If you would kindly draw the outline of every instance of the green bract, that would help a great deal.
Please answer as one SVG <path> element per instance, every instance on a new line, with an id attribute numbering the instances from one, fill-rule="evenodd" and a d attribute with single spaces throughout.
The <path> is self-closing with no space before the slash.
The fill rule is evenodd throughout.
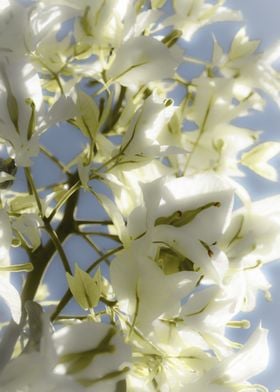
<path id="1" fill-rule="evenodd" d="M 98 304 L 101 292 L 101 277 L 99 269 L 92 279 L 87 273 L 80 269 L 76 263 L 75 268 L 75 273 L 73 277 L 67 272 L 67 278 L 68 284 L 73 296 L 80 306 L 85 309 L 92 309 Z"/>

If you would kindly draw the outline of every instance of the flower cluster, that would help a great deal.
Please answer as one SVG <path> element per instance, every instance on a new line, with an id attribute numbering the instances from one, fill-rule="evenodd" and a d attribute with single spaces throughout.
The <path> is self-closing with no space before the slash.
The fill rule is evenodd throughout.
<path id="1" fill-rule="evenodd" d="M 244 345 L 228 338 L 228 331 L 233 328 L 249 329 L 250 321 L 240 319 L 240 315 L 255 310 L 257 294 L 262 291 L 268 300 L 270 284 L 263 273 L 261 266 L 279 258 L 280 224 L 280 194 L 255 202 L 238 179 L 252 171 L 267 180 L 277 181 L 277 170 L 268 162 L 280 152 L 280 142 L 262 139 L 262 132 L 241 127 L 239 119 L 264 110 L 268 94 L 280 106 L 280 78 L 273 64 L 280 52 L 277 46 L 264 53 L 258 51 L 259 41 L 250 40 L 242 27 L 233 38 L 227 52 L 214 37 L 212 57 L 207 61 L 189 56 L 188 50 L 198 30 L 217 22 L 241 21 L 241 13 L 227 7 L 224 0 L 37 0 L 24 3 L 16 0 L 0 0 L 0 297 L 8 314 L 0 320 L 0 392 L 100 391 L 157 392 L 265 392 L 267 387 L 250 382 L 251 378 L 264 370 L 268 363 L 267 330 L 258 325 Z M 184 71 L 191 66 L 196 68 L 195 78 Z M 75 256 L 70 252 L 68 244 L 74 244 Z M 65 137 L 60 144 L 60 133 L 63 129 Z M 53 266 L 56 276 L 47 273 Z M 81 214 L 85 203 L 86 218 Z"/>

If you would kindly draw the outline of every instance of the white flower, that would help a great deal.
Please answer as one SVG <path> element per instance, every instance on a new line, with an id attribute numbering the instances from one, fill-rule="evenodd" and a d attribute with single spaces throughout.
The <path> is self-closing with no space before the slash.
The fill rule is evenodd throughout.
<path id="1" fill-rule="evenodd" d="M 1 273 L 0 280 L 0 296 L 7 306 L 10 313 L 13 319 L 16 323 L 20 323 L 21 311 L 21 301 L 20 296 L 17 290 L 14 286 L 9 280 L 10 272 L 1 272 L 1 268 L 2 267 L 7 268 L 10 264 L 10 258 L 9 253 L 12 240 L 12 231 L 10 222 L 9 217 L 5 209 L 0 209 L 0 273 Z"/>
<path id="2" fill-rule="evenodd" d="M 0 375 L 1 391 L 10 392 L 43 392 L 70 391 L 77 392 L 85 390 L 90 391 L 115 391 L 116 383 L 124 378 L 128 369 L 130 358 L 130 350 L 115 329 L 109 325 L 89 322 L 75 324 L 61 329 L 53 335 L 50 334 L 48 317 L 43 315 L 42 334 L 40 342 L 40 350 L 27 352 L 8 363 Z"/>
<path id="3" fill-rule="evenodd" d="M 116 81 L 125 86 L 132 88 L 136 88 L 143 84 L 156 80 L 171 78 L 180 62 L 164 44 L 151 37 L 140 36 L 138 37 L 131 38 L 125 42 L 117 49 L 113 63 L 107 73 L 109 81 Z"/>
<path id="4" fill-rule="evenodd" d="M 18 324 L 19 324 L 21 316 L 21 301 L 20 296 L 17 290 L 16 289 L 6 278 L 0 277 L 0 297 L 4 302 L 7 306 L 9 310 L 14 321 Z"/>
<path id="5" fill-rule="evenodd" d="M 1 108 L 0 115 L 0 138 L 6 142 L 11 150 L 11 154 L 15 157 L 16 164 L 20 166 L 30 166 L 32 157 L 38 155 L 39 149 L 38 135 L 35 133 L 36 117 L 42 105 L 42 92 L 39 77 L 34 68 L 31 64 L 24 61 L 25 60 L 16 61 L 9 58 L 7 61 L 1 64 L 0 73 Z"/>
<path id="6" fill-rule="evenodd" d="M 228 267 L 226 255 L 217 248 L 216 244 L 229 222 L 232 205 L 233 190 L 229 184 L 217 176 L 209 174 L 201 174 L 195 176 L 176 178 L 162 178 L 151 183 L 143 185 L 143 205 L 138 206 L 128 217 L 128 231 L 131 238 L 136 238 L 149 230 L 152 234 L 152 241 L 159 246 L 164 248 L 168 247 L 172 250 L 177 251 L 197 267 L 206 278 L 220 283 Z"/>
<path id="7" fill-rule="evenodd" d="M 132 165 L 128 163 L 125 167 L 121 165 L 114 168 L 111 173 L 104 176 L 104 182 L 108 183 L 114 194 L 115 201 L 122 214 L 126 217 L 137 207 L 143 203 L 143 196 L 141 186 L 142 183 L 148 183 L 167 175 L 173 174 L 173 170 L 164 165 L 158 160 L 153 160 L 151 161 L 145 162 L 145 164 Z"/>
<path id="8" fill-rule="evenodd" d="M 128 249 L 120 253 L 112 263 L 110 268 L 112 285 L 118 300 L 118 305 L 122 312 L 127 316 L 130 321 L 132 330 L 136 325 L 146 336 L 151 330 L 152 324 L 159 316 L 168 317 L 175 317 L 179 312 L 182 300 L 194 288 L 199 276 L 196 272 L 186 271 L 169 275 L 165 275 L 163 271 L 144 253 L 147 248 L 147 239 L 144 237 Z"/>
<path id="9" fill-rule="evenodd" d="M 260 260 L 265 263 L 275 260 L 279 257 L 279 250 L 277 243 L 279 235 L 280 215 L 280 197 L 276 195 L 252 203 L 246 207 L 241 208 L 235 211 L 230 224 L 221 240 L 221 245 L 226 251 L 230 259 L 234 261 L 242 258 L 245 262 L 246 266 L 250 266 L 255 265 L 256 261 Z"/>
<path id="10" fill-rule="evenodd" d="M 0 375 L 1 390 L 8 392 L 36 392 L 40 391 L 45 392 L 53 392 L 60 390 L 63 392 L 70 391 L 77 392 L 81 391 L 78 384 L 74 383 L 70 377 L 58 375 L 54 374 L 54 368 L 57 362 L 57 356 L 55 352 L 54 345 L 50 334 L 49 321 L 45 314 L 42 317 L 42 335 L 40 340 L 39 351 L 34 351 L 26 352 L 9 362 L 3 370 Z"/>
<path id="11" fill-rule="evenodd" d="M 216 366 L 211 369 L 202 377 L 195 382 L 189 385 L 192 391 L 197 392 L 204 391 L 219 392 L 227 392 L 236 391 L 240 392 L 250 390 L 259 390 L 249 383 L 247 380 L 264 370 L 268 363 L 268 356 L 267 331 L 259 326 L 251 336 L 247 343 L 238 352 L 233 354 L 227 358 L 224 358 L 220 363 L 216 362 Z"/>
<path id="12" fill-rule="evenodd" d="M 12 231 L 10 222 L 8 214 L 6 210 L 2 208 L 0 210 L 0 262 L 2 266 L 8 264 L 9 262 L 9 250 L 11 245 L 12 239 Z"/>
<path id="13" fill-rule="evenodd" d="M 173 24 L 176 28 L 181 30 L 183 34 L 182 36 L 185 40 L 189 41 L 194 33 L 201 27 L 215 22 L 224 21 L 241 20 L 241 13 L 222 6 L 225 1 L 224 0 L 218 1 L 213 4 L 208 3 L 203 0 L 185 2 L 184 0 L 173 0 L 173 4 L 175 15 L 170 17 L 165 22 L 166 26 L 167 25 Z"/>
<path id="14" fill-rule="evenodd" d="M 258 110 L 262 108 L 263 102 L 261 98 L 256 94 L 249 96 L 246 100 L 233 104 L 233 99 L 236 98 L 235 88 L 236 82 L 233 80 L 227 80 L 220 78 L 207 78 L 203 76 L 194 80 L 194 100 L 191 106 L 182 115 L 189 120 L 195 122 L 197 128 L 193 131 L 181 133 L 180 138 L 180 144 L 191 152 L 185 157 L 180 156 L 179 166 L 182 172 L 186 174 L 192 174 L 203 171 L 210 170 L 230 176 L 243 175 L 238 167 L 240 151 L 254 144 L 259 136 L 259 132 L 235 126 L 231 123 L 234 119 L 248 115 L 252 109 Z"/>
<path id="15" fill-rule="evenodd" d="M 108 324 L 104 324 L 91 322 L 86 322 L 69 326 L 62 329 L 55 333 L 54 338 L 54 343 L 59 360 L 59 363 L 55 370 L 56 374 L 66 374 L 70 375 L 88 391 L 111 391 L 115 391 L 117 382 L 124 379 L 128 370 L 130 359 L 130 347 L 124 343 L 123 339 L 116 329 Z"/>
<path id="16" fill-rule="evenodd" d="M 214 60 L 214 65 L 218 66 L 225 77 L 235 78 L 237 83 L 238 89 L 242 94 L 244 98 L 250 94 L 253 90 L 260 89 L 272 97 L 278 105 L 280 105 L 279 90 L 279 77 L 278 72 L 274 69 L 272 65 L 279 57 L 279 42 L 264 53 L 257 53 L 256 50 L 261 42 L 259 41 L 249 40 L 247 33 L 245 28 L 241 28 L 237 33 L 233 40 L 229 53 L 225 56 L 220 46 L 216 51 L 216 57 Z"/>
<path id="17" fill-rule="evenodd" d="M 268 363 L 269 358 L 267 338 L 268 330 L 258 327 L 241 350 L 238 353 L 234 354 L 225 360 L 221 364 L 217 369 L 217 371 L 215 383 L 221 382 L 221 378 L 228 384 L 235 383 L 243 383 L 264 370 Z M 220 378 L 217 377 L 220 372 L 225 374 Z"/>
<path id="18" fill-rule="evenodd" d="M 160 157 L 171 156 L 169 155 L 186 153 L 186 151 L 181 148 L 167 144 L 158 139 L 163 139 L 167 131 L 166 129 L 169 121 L 175 110 L 175 107 L 171 106 L 165 106 L 163 102 L 157 102 L 151 97 L 146 99 L 141 109 L 137 111 L 133 118 L 131 120 L 122 141 L 119 151 L 121 154 L 120 161 L 123 168 L 127 160 L 127 162 L 131 168 L 133 161 L 139 166 L 142 164 Z"/>
<path id="19" fill-rule="evenodd" d="M 234 212 L 232 220 L 224 235 L 221 239 L 220 245 L 225 251 L 230 261 L 229 265 L 228 276 L 238 280 L 240 284 L 240 289 L 236 293 L 236 297 L 243 298 L 243 304 L 242 311 L 248 311 L 253 310 L 256 304 L 256 297 L 258 290 L 264 291 L 269 299 L 269 292 L 270 284 L 260 270 L 263 264 L 267 263 L 279 258 L 279 249 L 278 244 L 280 233 L 279 234 L 280 220 L 279 196 L 273 196 L 253 203 L 246 208 L 242 208 Z"/>

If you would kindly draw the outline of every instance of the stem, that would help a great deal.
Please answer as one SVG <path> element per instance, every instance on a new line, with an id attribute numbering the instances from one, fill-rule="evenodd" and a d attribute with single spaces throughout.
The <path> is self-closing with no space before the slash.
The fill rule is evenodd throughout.
<path id="1" fill-rule="evenodd" d="M 54 217 L 58 211 L 63 205 L 72 195 L 76 193 L 77 189 L 78 191 L 80 186 L 80 181 L 77 175 L 77 181 L 72 185 L 61 199 L 54 208 L 48 218 L 48 221 L 51 221 Z"/>
<path id="2" fill-rule="evenodd" d="M 33 252 L 29 251 L 29 257 L 34 269 L 28 274 L 22 293 L 22 301 L 23 305 L 28 300 L 33 300 L 41 280 L 44 272 L 48 265 L 51 259 L 57 250 L 52 240 L 49 240 L 45 246 L 41 245 Z M 57 228 L 56 232 L 57 238 L 61 244 L 62 244 L 67 237 L 73 232 L 74 221 L 73 216 L 76 205 L 77 205 L 79 193 L 75 191 L 68 199 L 65 207 L 64 216 Z M 76 172 L 72 177 L 70 181 L 69 185 L 75 184 L 77 181 L 78 175 Z"/>
<path id="3" fill-rule="evenodd" d="M 104 237 L 109 238 L 117 242 L 120 242 L 119 237 L 116 235 L 108 233 L 103 232 L 89 231 L 79 231 L 78 234 L 83 235 L 91 235 Z"/>
<path id="4" fill-rule="evenodd" d="M 106 220 L 102 221 L 98 220 L 76 220 L 76 223 L 78 226 L 83 225 L 93 225 L 97 224 L 102 225 L 111 225 L 114 223 L 110 220 Z"/>
<path id="5" fill-rule="evenodd" d="M 46 156 L 55 164 L 65 173 L 68 175 L 71 175 L 71 173 L 67 171 L 66 167 L 62 164 L 60 160 L 56 157 L 45 147 L 41 145 L 40 148 L 41 152 Z"/>
<path id="6" fill-rule="evenodd" d="M 95 252 L 98 253 L 98 254 L 100 257 L 104 255 L 103 254 L 102 252 L 90 238 L 87 237 L 89 236 L 83 235 L 82 236 L 82 237 Z M 104 260 L 108 266 L 110 263 L 109 259 L 107 259 Z"/>
<path id="7" fill-rule="evenodd" d="M 11 357 L 14 350 L 14 347 L 25 325 L 27 314 L 26 315 L 25 305 L 26 301 L 33 300 L 34 298 L 43 275 L 51 259 L 57 250 L 52 240 L 49 240 L 46 245 L 40 245 L 35 251 L 27 250 L 31 262 L 33 266 L 33 270 L 28 273 L 21 295 L 22 305 L 22 314 L 20 324 L 16 325 L 12 319 L 4 333 L 0 345 L 0 351 L 2 354 L 0 360 L 0 370 L 7 364 Z M 58 240 L 62 243 L 67 237 L 70 234 L 74 231 L 74 223 L 73 214 L 78 201 L 78 191 L 69 197 L 65 207 L 64 216 L 59 225 L 56 232 Z M 76 173 L 70 178 L 69 186 L 75 184 L 78 178 L 78 173 Z M 32 182 L 28 181 L 29 188 L 31 188 Z M 27 180 L 28 178 L 28 170 L 27 173 Z"/>
<path id="8" fill-rule="evenodd" d="M 39 196 L 35 185 L 31 174 L 30 168 L 26 167 L 24 170 L 28 185 L 29 191 L 34 195 L 40 214 L 41 217 L 45 216 L 44 215 L 40 198 Z"/>
<path id="9" fill-rule="evenodd" d="M 72 274 L 70 266 L 68 259 L 66 255 L 59 239 L 56 232 L 52 227 L 48 220 L 46 219 L 44 219 L 45 228 L 49 235 L 55 247 L 58 252 L 64 267 L 65 271 L 71 274 Z"/>
<path id="10" fill-rule="evenodd" d="M 196 149 L 205 130 L 205 129 L 210 112 L 212 104 L 213 96 L 210 100 L 206 110 L 205 116 L 203 120 L 202 124 L 200 128 L 199 134 L 195 142 L 192 150 L 189 154 L 184 167 L 183 173 L 186 174 L 186 171 L 189 165 L 193 155 Z"/>
<path id="11" fill-rule="evenodd" d="M 121 109 L 123 101 L 124 101 L 127 88 L 123 86 L 121 86 L 120 94 L 116 103 L 113 110 L 105 129 L 103 132 L 104 134 L 107 133 L 115 126 L 121 115 Z"/>

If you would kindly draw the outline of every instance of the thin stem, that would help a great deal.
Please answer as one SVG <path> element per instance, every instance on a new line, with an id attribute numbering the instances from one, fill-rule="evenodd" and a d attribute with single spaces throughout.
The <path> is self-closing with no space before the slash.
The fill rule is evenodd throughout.
<path id="1" fill-rule="evenodd" d="M 206 110 L 205 116 L 203 120 L 202 124 L 200 128 L 198 136 L 195 142 L 192 150 L 189 154 L 184 167 L 183 173 L 185 174 L 187 169 L 189 165 L 193 155 L 196 149 L 205 130 L 205 129 L 210 112 L 212 104 L 213 97 L 212 97 L 209 102 L 208 106 Z"/>
<path id="2" fill-rule="evenodd" d="M 105 129 L 103 133 L 107 133 L 115 126 L 118 121 L 120 117 L 121 113 L 122 104 L 125 98 L 125 93 L 126 95 L 127 88 L 123 86 L 121 86 L 121 88 L 118 99 L 112 111 L 112 113 L 109 119 Z"/>
<path id="3" fill-rule="evenodd" d="M 78 226 L 83 225 L 96 225 L 94 224 L 103 225 L 111 225 L 114 223 L 110 220 L 102 220 L 104 221 L 96 220 L 76 220 L 76 223 Z"/>
<path id="4" fill-rule="evenodd" d="M 113 249 L 108 252 L 104 254 L 93 263 L 87 268 L 86 272 L 89 273 L 102 262 L 111 256 L 123 249 L 123 247 L 122 245 L 118 247 Z"/>
<path id="5" fill-rule="evenodd" d="M 44 221 L 46 231 L 47 231 L 52 241 L 55 246 L 58 253 L 62 262 L 64 268 L 66 272 L 72 274 L 70 265 L 67 257 L 61 244 L 56 232 L 55 231 L 52 227 L 48 220 L 48 219 L 45 218 L 43 221 Z"/>
<path id="6" fill-rule="evenodd" d="M 90 238 L 86 235 L 81 235 L 82 237 L 95 252 L 98 253 L 98 254 L 100 257 L 104 255 L 103 254 L 102 252 Z M 110 263 L 109 259 L 108 258 L 104 260 L 108 266 Z"/>
<path id="7" fill-rule="evenodd" d="M 28 248 L 27 252 L 34 269 L 28 273 L 26 279 L 21 295 L 22 305 L 22 314 L 19 326 L 12 320 L 9 325 L 5 330 L 0 345 L 0 352 L 4 353 L 0 359 L 0 371 L 10 359 L 19 336 L 25 324 L 27 315 L 26 313 L 25 306 L 26 301 L 35 299 L 34 298 L 43 275 L 49 263 L 56 251 L 56 249 L 52 241 L 50 239 L 43 247 L 42 243 L 36 250 L 32 251 Z M 63 217 L 56 231 L 58 238 L 61 244 L 74 229 L 73 220 L 73 214 L 78 201 L 79 192 L 75 192 L 67 201 Z M 79 174 L 75 173 L 70 177 L 69 186 L 76 182 Z M 30 186 L 29 181 L 28 184 Z"/>
<path id="8" fill-rule="evenodd" d="M 44 215 L 40 198 L 38 194 L 37 190 L 32 177 L 31 172 L 29 167 L 26 167 L 24 170 L 28 185 L 30 190 L 34 196 L 40 213 L 40 216 L 43 217 Z"/>
<path id="9" fill-rule="evenodd" d="M 56 156 L 55 156 L 45 147 L 41 145 L 40 148 L 41 152 L 46 156 L 62 170 L 62 171 L 68 175 L 71 175 L 71 173 L 67 171 L 67 169 Z"/>
<path id="10" fill-rule="evenodd" d="M 34 251 L 29 250 L 28 254 L 29 258 L 33 265 L 33 270 L 28 273 L 24 287 L 21 295 L 23 307 L 27 300 L 33 300 L 45 270 L 47 267 L 51 259 L 57 250 L 52 240 L 49 240 L 45 245 L 41 245 Z M 65 206 L 64 215 L 56 230 L 56 235 L 61 245 L 67 237 L 74 231 L 74 225 L 73 214 L 78 201 L 79 191 L 71 195 L 67 201 Z M 69 186 L 76 183 L 78 176 L 76 172 L 70 179 Z"/>
<path id="11" fill-rule="evenodd" d="M 70 188 L 68 190 L 64 195 L 59 201 L 52 211 L 48 218 L 49 223 L 54 217 L 58 211 L 63 205 L 75 192 L 79 190 L 80 184 L 80 180 L 77 180 L 74 185 Z"/>
<path id="12" fill-rule="evenodd" d="M 65 271 L 71 273 L 71 269 L 68 260 L 61 244 L 58 238 L 57 234 L 53 229 L 48 219 L 44 217 L 44 214 L 39 196 L 31 175 L 30 168 L 25 168 L 25 173 L 29 184 L 36 201 L 39 211 L 44 223 L 44 227 L 48 233 L 59 254 L 64 267 Z"/>
<path id="13" fill-rule="evenodd" d="M 118 242 L 120 241 L 118 236 L 113 234 L 103 232 L 91 231 L 79 231 L 78 234 L 85 235 L 91 235 L 104 237 L 109 238 Z"/>
<path id="14" fill-rule="evenodd" d="M 58 183 L 54 183 L 41 187 L 42 188 L 37 188 L 38 193 L 39 192 L 43 192 L 50 189 L 53 190 L 55 188 L 67 185 L 68 183 L 68 181 L 63 181 Z"/>
<path id="15" fill-rule="evenodd" d="M 98 248 L 94 242 L 85 235 L 81 235 L 80 233 L 80 235 L 89 245 L 92 249 L 100 255 L 98 256 L 102 256 L 103 254 Z"/>

